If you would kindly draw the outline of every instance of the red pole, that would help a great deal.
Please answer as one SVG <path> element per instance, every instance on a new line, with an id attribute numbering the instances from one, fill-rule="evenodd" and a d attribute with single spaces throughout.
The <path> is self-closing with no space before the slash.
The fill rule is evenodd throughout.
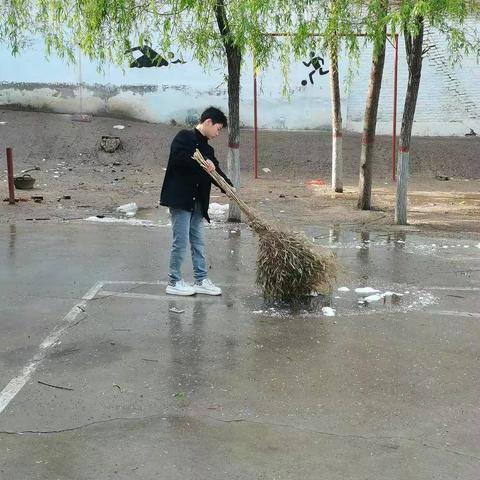
<path id="1" fill-rule="evenodd" d="M 396 145 L 397 141 L 396 134 L 397 107 L 397 96 L 398 88 L 397 90 L 398 72 L 398 34 L 395 34 L 394 45 L 394 93 L 393 116 L 393 121 L 392 144 L 392 181 L 395 182 L 396 180 Z"/>
<path id="2" fill-rule="evenodd" d="M 258 180 L 258 135 L 257 112 L 257 82 L 255 66 L 255 60 L 253 63 L 253 92 L 254 100 L 253 98 L 254 114 L 254 160 L 254 178 Z"/>
<path id="3" fill-rule="evenodd" d="M 14 181 L 13 176 L 14 178 L 13 167 L 13 161 L 12 148 L 8 147 L 7 147 L 6 151 L 7 161 L 7 175 L 8 179 L 9 199 L 9 204 L 15 204 L 15 198 Z"/>

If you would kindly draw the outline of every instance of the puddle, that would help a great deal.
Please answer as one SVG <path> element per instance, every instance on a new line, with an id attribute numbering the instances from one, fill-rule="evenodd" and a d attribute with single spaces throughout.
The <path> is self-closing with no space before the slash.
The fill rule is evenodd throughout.
<path id="1" fill-rule="evenodd" d="M 152 227 L 171 227 L 171 222 L 167 207 L 151 208 L 139 208 L 135 210 L 126 208 L 119 207 L 112 212 L 100 216 L 91 216 L 83 219 L 88 222 L 124 224 L 135 226 Z M 226 223 L 229 205 L 227 204 L 210 203 L 209 215 L 211 219 L 211 223 L 206 225 L 207 228 L 224 228 L 227 224 L 230 231 L 239 231 L 238 224 Z M 122 207 L 127 207 L 131 204 L 127 204 Z"/>
<path id="2" fill-rule="evenodd" d="M 116 217 L 107 217 L 109 216 L 102 217 L 93 216 L 85 218 L 85 221 L 97 223 L 112 224 L 126 224 L 134 226 L 153 227 L 165 226 L 169 226 L 171 224 L 166 224 L 164 225 L 147 220 L 144 220 L 136 218 L 132 218 L 124 217 L 126 218 Z"/>
<path id="3" fill-rule="evenodd" d="M 261 316 L 272 317 L 313 316 L 317 317 L 328 316 L 344 316 L 359 315 L 382 312 L 389 313 L 409 312 L 423 309 L 438 302 L 439 298 L 426 289 L 419 289 L 409 286 L 407 290 L 404 286 L 396 285 L 386 289 L 367 287 L 363 288 L 355 287 L 340 287 L 328 297 L 320 295 L 306 298 L 303 302 L 292 304 L 266 301 L 259 295 L 249 297 L 246 302 L 252 314 Z M 370 294 L 360 293 L 354 290 L 362 292 L 375 291 L 379 293 Z"/>
<path id="4" fill-rule="evenodd" d="M 473 240 L 461 240 L 453 238 L 440 238 L 435 241 L 419 234 L 403 232 L 384 233 L 368 232 L 359 232 L 340 230 L 332 227 L 327 233 L 323 232 L 319 234 L 311 229 L 308 233 L 312 235 L 312 240 L 316 243 L 320 244 L 333 250 L 365 250 L 392 249 L 402 250 L 407 253 L 412 253 L 420 255 L 443 255 L 458 251 L 466 252 L 472 249 L 480 248 L 480 242 Z"/>

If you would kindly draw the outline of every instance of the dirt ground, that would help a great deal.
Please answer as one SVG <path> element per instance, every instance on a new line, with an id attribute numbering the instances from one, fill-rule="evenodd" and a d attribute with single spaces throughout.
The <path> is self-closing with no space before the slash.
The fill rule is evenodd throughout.
<path id="1" fill-rule="evenodd" d="M 91 122 L 75 122 L 70 115 L 6 110 L 0 110 L 1 167 L 0 184 L 2 200 L 8 196 L 6 173 L 5 146 L 13 147 L 15 175 L 34 166 L 41 169 L 30 172 L 36 179 L 34 190 L 16 190 L 16 198 L 20 200 L 15 206 L 0 201 L 0 223 L 10 223 L 20 221 L 62 221 L 112 213 L 122 203 L 136 202 L 139 207 L 152 208 L 157 206 L 171 139 L 181 127 L 94 116 Z M 241 130 L 242 181 L 241 192 L 243 198 L 266 216 L 292 226 L 324 224 L 343 226 L 393 226 L 395 187 L 391 180 L 391 137 L 378 137 L 374 169 L 373 210 L 360 212 L 356 207 L 360 138 L 359 134 L 347 133 L 344 138 L 344 194 L 332 194 L 330 187 L 330 133 L 326 131 L 263 131 L 259 133 L 259 179 L 254 180 L 252 170 L 252 130 Z M 409 186 L 409 224 L 416 228 L 449 231 L 480 232 L 480 137 L 418 137 L 413 140 L 411 152 L 411 174 Z M 121 138 L 122 148 L 114 153 L 106 153 L 100 149 L 101 135 L 115 135 Z M 226 132 L 212 143 L 226 172 Z M 309 189 L 306 182 L 319 178 L 324 184 Z M 34 195 L 42 195 L 43 201 L 39 204 L 30 199 Z M 114 125 L 125 125 L 124 129 L 114 129 Z M 216 201 L 223 203 L 227 199 L 219 197 Z"/>

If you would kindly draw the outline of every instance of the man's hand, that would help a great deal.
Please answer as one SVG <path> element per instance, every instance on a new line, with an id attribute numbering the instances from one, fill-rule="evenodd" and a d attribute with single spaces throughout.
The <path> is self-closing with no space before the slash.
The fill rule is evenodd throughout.
<path id="1" fill-rule="evenodd" d="M 207 159 L 206 162 L 207 168 L 209 173 L 210 172 L 217 170 L 214 164 L 211 160 Z"/>

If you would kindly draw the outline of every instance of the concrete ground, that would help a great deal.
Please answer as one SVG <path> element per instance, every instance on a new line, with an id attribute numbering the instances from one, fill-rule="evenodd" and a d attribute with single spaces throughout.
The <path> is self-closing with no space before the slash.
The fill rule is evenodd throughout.
<path id="1" fill-rule="evenodd" d="M 168 480 L 283 479 L 384 479 L 478 480 L 480 469 L 479 441 L 480 238 L 474 235 L 430 236 L 410 230 L 392 233 L 338 231 L 309 227 L 307 234 L 336 251 L 342 270 L 337 286 L 350 288 L 293 308 L 265 304 L 254 286 L 255 239 L 246 227 L 218 224 L 207 231 L 211 276 L 224 290 L 223 297 L 169 298 L 164 293 L 170 234 L 169 227 L 138 227 L 108 224 L 26 222 L 0 225 L 0 476 L 2 480 L 164 479 Z M 371 287 L 389 295 L 374 303 L 358 303 L 357 287 Z M 322 314 L 323 306 L 335 308 L 335 317 Z M 169 310 L 174 307 L 185 311 L 178 314 Z"/>

